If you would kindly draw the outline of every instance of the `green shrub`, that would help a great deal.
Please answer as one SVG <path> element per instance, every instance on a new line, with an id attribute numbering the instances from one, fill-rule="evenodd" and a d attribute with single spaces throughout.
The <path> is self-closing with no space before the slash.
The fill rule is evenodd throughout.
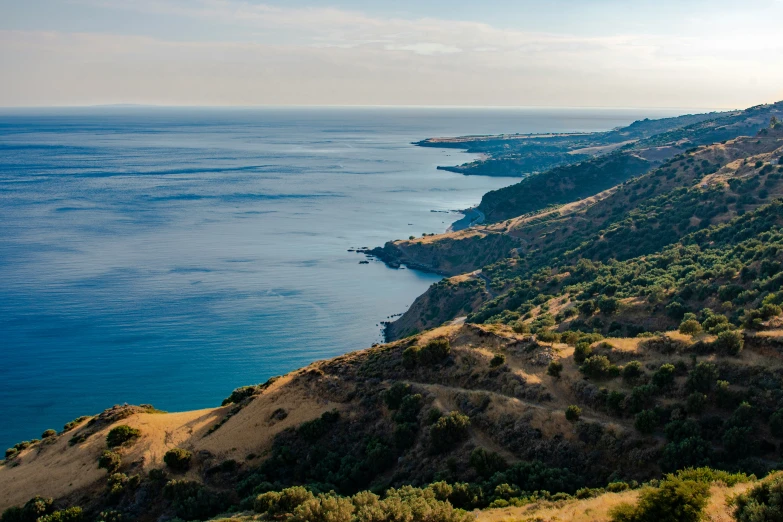
<path id="1" fill-rule="evenodd" d="M 193 454 L 188 450 L 181 448 L 174 448 L 166 452 L 163 459 L 168 468 L 173 470 L 182 472 L 187 471 L 190 467 Z"/>
<path id="2" fill-rule="evenodd" d="M 559 342 L 560 338 L 560 334 L 556 332 L 549 330 L 541 330 L 536 333 L 536 338 L 539 342 L 548 343 L 554 343 Z"/>
<path id="3" fill-rule="evenodd" d="M 48 515 L 40 517 L 37 522 L 82 522 L 85 518 L 82 508 L 78 507 L 71 507 L 66 509 L 57 511 Z"/>
<path id="4" fill-rule="evenodd" d="M 675 366 L 671 364 L 664 364 L 653 374 L 652 379 L 653 384 L 661 388 L 667 388 L 671 386 L 674 382 L 675 372 Z"/>
<path id="5" fill-rule="evenodd" d="M 643 375 L 642 364 L 638 361 L 631 361 L 622 368 L 621 374 L 624 381 L 630 383 L 634 382 Z"/>
<path id="6" fill-rule="evenodd" d="M 492 368 L 496 368 L 505 364 L 506 360 L 506 359 L 505 355 L 501 354 L 495 354 L 490 361 L 490 367 Z"/>
<path id="7" fill-rule="evenodd" d="M 714 364 L 702 361 L 698 363 L 696 367 L 689 372 L 686 381 L 686 388 L 692 392 L 696 392 L 709 393 L 715 387 L 718 377 L 718 369 Z"/>
<path id="8" fill-rule="evenodd" d="M 90 417 L 86 416 L 81 416 L 69 422 L 64 425 L 63 432 L 67 432 L 72 430 Z"/>
<path id="9" fill-rule="evenodd" d="M 702 332 L 702 327 L 700 323 L 694 319 L 689 319 L 681 323 L 679 327 L 679 331 L 681 334 L 693 336 L 697 335 Z"/>
<path id="10" fill-rule="evenodd" d="M 39 518 L 44 516 L 53 512 L 53 500 L 44 498 L 36 495 L 21 507 L 12 507 L 5 510 L 0 518 L 0 522 L 37 522 Z"/>
<path id="11" fill-rule="evenodd" d="M 251 397 L 259 391 L 259 387 L 255 386 L 246 386 L 235 389 L 230 396 L 222 401 L 221 405 L 225 406 L 229 404 L 236 404 L 240 403 L 246 399 Z"/>
<path id="12" fill-rule="evenodd" d="M 355 508 L 350 499 L 329 494 L 329 495 L 322 494 L 317 497 L 306 501 L 298 506 L 294 511 L 290 522 L 352 522 Z"/>
<path id="13" fill-rule="evenodd" d="M 397 410 L 400 406 L 403 398 L 412 393 L 410 385 L 402 382 L 395 382 L 392 386 L 383 393 L 384 402 L 390 410 Z"/>
<path id="14" fill-rule="evenodd" d="M 470 466 L 474 468 L 479 475 L 483 477 L 490 477 L 496 473 L 504 470 L 509 466 L 500 455 L 495 452 L 491 452 L 487 451 L 482 448 L 475 448 L 471 454 L 469 461 Z"/>
<path id="15" fill-rule="evenodd" d="M 744 348 L 744 339 L 741 333 L 736 331 L 724 331 L 719 334 L 716 340 L 712 343 L 714 348 L 717 352 L 732 356 L 738 356 Z"/>
<path id="16" fill-rule="evenodd" d="M 418 415 L 421 410 L 423 402 L 423 396 L 420 394 L 414 394 L 404 397 L 397 412 L 394 416 L 394 421 L 397 423 L 417 423 Z"/>
<path id="17" fill-rule="evenodd" d="M 126 425 L 121 425 L 110 430 L 106 438 L 106 441 L 109 448 L 113 448 L 130 442 L 141 436 L 141 431 Z"/>
<path id="18" fill-rule="evenodd" d="M 702 414 L 705 409 L 707 404 L 707 396 L 700 392 L 694 392 L 689 394 L 686 401 L 686 412 L 696 415 Z"/>
<path id="19" fill-rule="evenodd" d="M 102 469 L 106 469 L 109 473 L 113 473 L 119 469 L 121 465 L 121 458 L 120 454 L 110 450 L 104 450 L 98 460 L 98 467 Z"/>
<path id="20" fill-rule="evenodd" d="M 449 340 L 445 338 L 440 338 L 429 341 L 418 353 L 418 359 L 421 364 L 430 365 L 441 361 L 445 358 L 449 356 L 451 350 Z"/>
<path id="21" fill-rule="evenodd" d="M 42 434 L 41 438 L 43 439 L 47 439 L 56 436 L 57 434 L 56 430 L 52 429 L 46 429 Z"/>
<path id="22" fill-rule="evenodd" d="M 565 412 L 565 416 L 568 421 L 573 422 L 578 421 L 582 413 L 581 408 L 575 405 L 571 405 L 566 408 Z"/>
<path id="23" fill-rule="evenodd" d="M 612 370 L 612 365 L 610 361 L 606 356 L 600 355 L 595 355 L 586 359 L 580 369 L 580 371 L 589 377 L 598 379 L 610 377 L 614 373 Z"/>
<path id="24" fill-rule="evenodd" d="M 185 520 L 206 520 L 225 510 L 228 504 L 225 494 L 212 491 L 199 482 L 180 480 L 170 480 L 163 489 L 163 496 L 170 501 L 175 514 Z"/>
<path id="25" fill-rule="evenodd" d="M 437 422 L 430 427 L 430 440 L 432 449 L 436 452 L 442 452 L 447 450 L 466 436 L 470 423 L 469 417 L 458 412 L 453 411 L 439 418 Z"/>
<path id="26" fill-rule="evenodd" d="M 612 510 L 611 515 L 612 522 L 700 522 L 703 517 L 703 511 L 709 499 L 709 485 L 702 482 L 686 480 L 670 475 L 656 488 L 650 488 L 642 492 L 636 505 L 623 504 Z"/>
<path id="27" fill-rule="evenodd" d="M 734 510 L 733 514 L 736 521 L 741 522 L 775 522 L 783 520 L 783 476 L 779 475 L 771 479 L 764 481 L 747 492 L 738 496 L 733 500 Z"/>
<path id="28" fill-rule="evenodd" d="M 449 356 L 451 350 L 449 340 L 445 338 L 440 338 L 429 341 L 424 347 L 414 346 L 410 346 L 403 351 L 403 365 L 407 368 L 412 368 L 419 364 L 427 366 L 439 363 L 444 359 Z"/>
<path id="29" fill-rule="evenodd" d="M 576 344 L 574 352 L 574 360 L 577 364 L 581 365 L 586 359 L 592 355 L 592 349 L 590 343 L 581 341 Z"/>
<path id="30" fill-rule="evenodd" d="M 783 438 L 783 409 L 779 409 L 770 416 L 769 420 L 770 430 L 773 435 L 778 438 Z"/>
<path id="31" fill-rule="evenodd" d="M 515 333 L 522 334 L 530 333 L 531 330 L 529 325 L 520 321 L 519 321 L 515 323 L 514 324 L 512 328 Z"/>
<path id="32" fill-rule="evenodd" d="M 634 425 L 637 430 L 642 433 L 647 434 L 653 433 L 658 426 L 659 422 L 659 416 L 654 410 L 644 410 L 636 415 Z"/>
<path id="33" fill-rule="evenodd" d="M 703 467 L 699 468 L 688 468 L 677 472 L 676 476 L 681 479 L 706 483 L 711 484 L 719 481 L 727 486 L 732 487 L 740 483 L 745 483 L 755 479 L 755 476 L 749 476 L 744 473 L 732 473 L 720 470 L 716 470 L 708 467 Z"/>
<path id="34" fill-rule="evenodd" d="M 562 372 L 563 368 L 563 364 L 558 361 L 551 361 L 548 366 L 547 370 L 547 374 L 555 378 L 559 378 Z"/>
<path id="35" fill-rule="evenodd" d="M 325 435 L 332 425 L 339 421 L 340 415 L 337 410 L 331 410 L 333 411 L 323 413 L 319 418 L 301 424 L 297 430 L 298 434 L 307 441 L 313 442 Z"/>

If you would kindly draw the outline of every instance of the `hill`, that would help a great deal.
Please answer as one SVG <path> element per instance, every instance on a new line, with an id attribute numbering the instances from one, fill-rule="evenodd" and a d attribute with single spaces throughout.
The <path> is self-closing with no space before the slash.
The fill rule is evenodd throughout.
<path id="1" fill-rule="evenodd" d="M 590 159 L 589 177 L 583 163 L 540 174 L 543 185 L 567 187 L 564 176 L 573 178 L 573 187 L 552 194 L 581 194 L 577 172 L 596 182 L 584 198 L 543 207 L 483 226 L 438 236 L 391 243 L 369 253 L 386 260 L 450 275 L 419 298 L 405 315 L 387 328 L 391 342 L 321 362 L 261 384 L 236 389 L 218 408 L 169 414 L 148 406 L 117 406 L 8 449 L 0 468 L 1 522 L 164 520 L 281 520 L 293 522 L 466 522 L 470 520 L 610 520 L 617 522 L 656 520 L 770 520 L 759 513 L 776 513 L 783 481 L 779 475 L 783 412 L 783 125 L 773 119 L 747 135 L 692 147 L 628 177 L 611 178 L 617 161 L 653 162 L 644 141 L 657 139 L 653 131 L 663 129 L 670 148 L 731 128 L 738 132 L 778 106 L 766 106 L 691 122 L 679 129 L 643 121 L 635 146 Z M 505 207 L 510 214 L 523 203 L 509 199 Z M 615 184 L 601 190 L 597 183 L 605 178 Z"/>

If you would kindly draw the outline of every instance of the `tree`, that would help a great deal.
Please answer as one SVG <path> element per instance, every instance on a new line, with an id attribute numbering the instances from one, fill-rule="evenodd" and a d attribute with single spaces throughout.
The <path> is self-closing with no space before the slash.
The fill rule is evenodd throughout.
<path id="1" fill-rule="evenodd" d="M 109 448 L 120 446 L 134 440 L 141 436 L 141 431 L 126 425 L 121 425 L 110 430 L 107 436 L 106 441 Z"/>
<path id="2" fill-rule="evenodd" d="M 573 422 L 578 421 L 582 413 L 581 408 L 575 405 L 571 405 L 566 408 L 565 412 L 565 416 L 568 421 Z"/>
<path id="3" fill-rule="evenodd" d="M 193 456 L 191 452 L 182 448 L 173 448 L 164 454 L 164 463 L 171 469 L 177 471 L 187 471 L 190 467 L 191 461 Z"/>
<path id="4" fill-rule="evenodd" d="M 441 452 L 447 450 L 454 444 L 460 441 L 467 435 L 467 431 L 470 425 L 470 417 L 455 411 L 453 411 L 439 418 L 437 422 L 430 427 L 430 440 L 432 448 L 435 452 Z"/>
<path id="5" fill-rule="evenodd" d="M 502 354 L 495 354 L 490 361 L 490 367 L 492 368 L 496 368 L 505 364 L 506 360 L 505 356 Z"/>
<path id="6" fill-rule="evenodd" d="M 709 393 L 715 386 L 719 375 L 717 367 L 714 364 L 702 361 L 697 364 L 697 366 L 690 371 L 686 380 L 686 388 L 692 392 L 696 391 L 704 393 Z"/>
<path id="7" fill-rule="evenodd" d="M 113 473 L 118 470 L 121 465 L 121 456 L 117 453 L 113 451 L 108 450 L 104 450 L 99 458 L 98 463 L 98 468 L 106 469 L 109 473 Z"/>
<path id="8" fill-rule="evenodd" d="M 701 324 L 697 321 L 693 319 L 688 320 L 684 321 L 680 324 L 679 330 L 680 334 L 694 336 L 699 334 L 702 330 Z"/>
<path id="9" fill-rule="evenodd" d="M 652 380 L 653 384 L 654 384 L 660 388 L 667 388 L 673 384 L 675 375 L 675 366 L 671 364 L 663 364 L 653 375 Z"/>
<path id="10" fill-rule="evenodd" d="M 596 378 L 604 378 L 610 375 L 612 365 L 610 361 L 606 356 L 600 355 L 592 356 L 586 359 L 580 369 L 583 373 L 589 377 Z"/>
<path id="11" fill-rule="evenodd" d="M 634 426 L 640 432 L 646 434 L 650 434 L 654 432 L 659 423 L 659 415 L 653 410 L 644 410 L 636 415 Z"/>
<path id="12" fill-rule="evenodd" d="M 611 315 L 615 314 L 619 311 L 620 305 L 619 300 L 615 298 L 609 297 L 602 297 L 598 303 L 598 307 L 601 313 L 605 315 Z"/>
<path id="13" fill-rule="evenodd" d="M 551 361 L 547 369 L 547 374 L 555 378 L 559 378 L 563 369 L 563 364 L 558 361 Z"/>
<path id="14" fill-rule="evenodd" d="M 686 480 L 670 475 L 658 487 L 643 490 L 636 506 L 623 504 L 613 510 L 610 515 L 613 522 L 698 522 L 702 520 L 703 511 L 707 504 L 709 497 L 710 483 Z"/>
<path id="15" fill-rule="evenodd" d="M 622 377 L 625 382 L 632 383 L 637 379 L 643 375 L 642 366 L 639 361 L 631 361 L 625 365 L 622 370 Z"/>
<path id="16" fill-rule="evenodd" d="M 783 520 L 783 476 L 777 476 L 761 483 L 749 491 L 736 497 L 733 502 L 734 506 L 734 517 L 737 522 L 775 522 Z"/>
<path id="17" fill-rule="evenodd" d="M 736 331 L 724 331 L 719 334 L 713 345 L 718 352 L 733 356 L 738 356 L 744 348 L 744 340 L 742 334 Z"/>

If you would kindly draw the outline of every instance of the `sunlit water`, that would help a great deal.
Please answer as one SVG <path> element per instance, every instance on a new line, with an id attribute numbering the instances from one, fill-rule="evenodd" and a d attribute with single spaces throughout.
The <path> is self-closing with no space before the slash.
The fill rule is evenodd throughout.
<path id="1" fill-rule="evenodd" d="M 377 262 L 360 266 L 361 256 L 347 252 L 348 248 L 380 245 L 390 239 L 443 231 L 461 214 L 440 212 L 474 206 L 485 192 L 515 182 L 507 178 L 468 177 L 436 170 L 437 165 L 462 163 L 474 157 L 461 152 L 413 147 L 409 142 L 432 136 L 479 133 L 605 130 L 643 117 L 662 115 L 661 111 L 376 109 L 104 109 L 0 110 L 0 449 L 79 416 L 96 412 L 117 403 L 149 403 L 169 411 L 215 406 L 236 386 L 261 382 L 316 360 L 362 348 L 380 340 L 380 321 L 402 311 L 438 277 L 407 270 L 392 270 Z"/>

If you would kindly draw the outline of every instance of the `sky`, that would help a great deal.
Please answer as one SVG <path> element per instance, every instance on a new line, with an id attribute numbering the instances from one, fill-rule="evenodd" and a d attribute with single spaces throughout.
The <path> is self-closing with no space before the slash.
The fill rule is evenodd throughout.
<path id="1" fill-rule="evenodd" d="M 0 107 L 126 104 L 205 106 L 316 105 L 364 105 L 739 108 L 783 99 L 783 0 L 479 0 L 0 0 Z"/>

